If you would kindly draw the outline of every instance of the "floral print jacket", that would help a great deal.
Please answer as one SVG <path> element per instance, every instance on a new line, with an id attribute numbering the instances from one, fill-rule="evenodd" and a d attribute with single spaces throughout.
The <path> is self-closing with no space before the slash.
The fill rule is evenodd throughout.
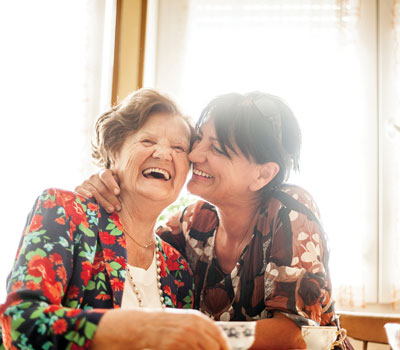
<path id="1" fill-rule="evenodd" d="M 43 192 L 36 202 L 28 218 L 12 272 L 9 277 L 7 302 L 0 307 L 0 316 L 4 345 L 10 349 L 88 349 L 102 315 L 109 309 L 121 307 L 125 280 L 127 257 L 125 236 L 117 213 L 110 215 L 100 206 L 94 202 L 74 193 L 55 189 L 50 189 Z M 168 308 L 191 308 L 193 304 L 193 278 L 187 263 L 175 249 L 157 237 L 161 264 L 161 280 L 164 302 Z"/>

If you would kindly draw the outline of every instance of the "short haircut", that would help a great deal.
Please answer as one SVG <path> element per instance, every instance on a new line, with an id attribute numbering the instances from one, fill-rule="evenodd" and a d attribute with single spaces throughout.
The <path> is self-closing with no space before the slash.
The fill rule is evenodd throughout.
<path id="1" fill-rule="evenodd" d="M 96 123 L 96 138 L 92 145 L 92 157 L 100 167 L 109 168 L 112 166 L 113 157 L 121 148 L 127 137 L 140 129 L 153 114 L 158 113 L 164 113 L 170 115 L 179 115 L 186 122 L 191 132 L 191 140 L 193 137 L 193 128 L 188 118 L 182 115 L 176 104 L 169 97 L 151 89 L 141 89 L 130 94 L 120 103 L 116 105 L 99 117 Z"/>
<path id="2" fill-rule="evenodd" d="M 279 97 L 260 92 L 251 92 L 246 94 L 230 93 L 216 97 L 204 108 L 196 125 L 197 132 L 205 122 L 211 119 L 214 123 L 217 138 L 221 148 L 225 155 L 230 158 L 228 150 L 234 153 L 241 152 L 249 161 L 259 164 L 264 164 L 268 162 L 274 162 L 279 165 L 280 171 L 265 189 L 269 190 L 279 185 L 287 180 L 292 169 L 299 170 L 299 163 L 301 143 L 301 133 L 298 122 L 288 105 Z"/>

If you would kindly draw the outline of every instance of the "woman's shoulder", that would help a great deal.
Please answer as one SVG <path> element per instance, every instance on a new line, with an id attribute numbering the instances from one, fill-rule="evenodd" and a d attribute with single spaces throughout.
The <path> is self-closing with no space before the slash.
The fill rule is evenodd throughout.
<path id="1" fill-rule="evenodd" d="M 44 190 L 37 200 L 34 210 L 35 210 L 42 215 L 45 215 L 48 219 L 52 218 L 59 223 L 66 223 L 66 219 L 71 220 L 75 227 L 79 226 L 83 229 L 86 229 L 93 225 L 97 225 L 100 214 L 99 213 L 99 205 L 93 200 L 80 195 L 74 192 L 57 188 L 49 188 Z M 83 223 L 83 227 L 79 225 Z"/>
<path id="2" fill-rule="evenodd" d="M 299 201 L 303 202 L 311 201 L 313 202 L 314 200 L 312 196 L 309 191 L 298 185 L 290 184 L 283 184 L 281 185 L 275 189 L 274 193 L 280 193 L 278 192 L 284 193 Z"/>
<path id="3" fill-rule="evenodd" d="M 269 199 L 267 202 L 267 206 L 270 206 L 274 204 L 278 207 L 282 207 L 283 206 L 291 210 L 298 211 L 310 210 L 319 217 L 319 210 L 317 205 L 312 195 L 307 190 L 300 186 L 291 184 L 282 184 L 272 191 Z"/>
<path id="4" fill-rule="evenodd" d="M 184 214 L 193 216 L 194 215 L 200 215 L 198 214 L 205 215 L 217 216 L 216 208 L 215 206 L 208 202 L 203 200 L 197 200 L 197 201 L 189 205 L 185 208 Z"/>
<path id="5" fill-rule="evenodd" d="M 215 206 L 208 202 L 202 200 L 198 200 L 198 201 L 188 206 L 185 210 L 183 214 L 181 219 L 182 223 L 186 223 L 188 228 L 192 228 L 199 232 L 207 232 L 213 229 L 218 223 L 218 216 L 217 211 Z"/>
<path id="6" fill-rule="evenodd" d="M 47 188 L 39 195 L 38 199 L 42 202 L 47 202 L 49 207 L 51 202 L 59 206 L 69 206 L 72 202 L 76 203 L 85 209 L 88 209 L 92 211 L 96 211 L 99 209 L 99 205 L 94 200 L 81 195 L 75 192 L 58 188 Z"/>

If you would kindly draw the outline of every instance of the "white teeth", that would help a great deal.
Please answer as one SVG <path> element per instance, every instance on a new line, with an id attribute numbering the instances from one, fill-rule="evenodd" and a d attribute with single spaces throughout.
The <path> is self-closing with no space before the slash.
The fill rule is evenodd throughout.
<path id="1" fill-rule="evenodd" d="M 210 178 L 214 177 L 200 170 L 194 168 L 193 171 L 194 175 L 195 174 L 203 177 Z"/>
<path id="2" fill-rule="evenodd" d="M 143 171 L 143 175 L 148 175 L 153 172 L 162 174 L 166 180 L 168 180 L 172 177 L 171 176 L 166 170 L 159 168 L 148 168 Z"/>

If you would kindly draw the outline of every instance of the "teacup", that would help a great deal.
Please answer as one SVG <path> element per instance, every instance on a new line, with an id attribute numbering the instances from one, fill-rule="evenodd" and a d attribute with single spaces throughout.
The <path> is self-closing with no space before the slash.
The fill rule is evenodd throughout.
<path id="1" fill-rule="evenodd" d="M 388 341 L 390 345 L 393 350 L 400 350 L 400 324 L 398 323 L 388 323 L 384 325 L 388 340 Z"/>
<path id="2" fill-rule="evenodd" d="M 339 331 L 335 326 L 302 326 L 302 335 L 305 342 L 307 346 L 307 350 L 330 350 L 335 345 L 337 345 L 336 339 L 339 334 L 342 334 L 343 338 L 345 335 L 345 330 L 343 329 Z"/>
<path id="3" fill-rule="evenodd" d="M 252 321 L 233 321 L 229 322 L 219 321 L 217 324 L 224 332 L 228 339 L 228 342 L 232 350 L 245 350 L 249 348 L 253 344 L 255 337 L 255 330 L 256 322 Z"/>

